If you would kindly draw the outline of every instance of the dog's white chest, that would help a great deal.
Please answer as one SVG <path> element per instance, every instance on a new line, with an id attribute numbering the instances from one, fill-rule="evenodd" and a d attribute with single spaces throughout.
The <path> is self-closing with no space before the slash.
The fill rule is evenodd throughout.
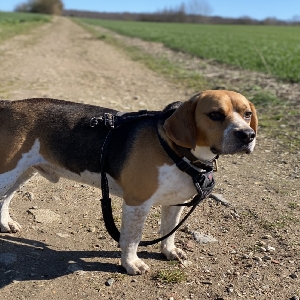
<path id="1" fill-rule="evenodd" d="M 151 198 L 154 205 L 172 205 L 182 203 L 190 198 L 196 194 L 196 190 L 193 184 L 192 178 L 188 175 L 177 168 L 176 165 L 169 165 L 165 164 L 159 168 L 159 177 L 158 175 L 159 186 L 157 190 Z"/>

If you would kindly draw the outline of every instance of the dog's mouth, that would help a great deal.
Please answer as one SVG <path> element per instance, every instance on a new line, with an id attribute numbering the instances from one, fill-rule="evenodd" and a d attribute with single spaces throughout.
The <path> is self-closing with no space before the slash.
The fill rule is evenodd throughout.
<path id="1" fill-rule="evenodd" d="M 231 145 L 228 147 L 223 147 L 226 148 L 221 150 L 214 146 L 210 147 L 211 152 L 216 155 L 222 155 L 240 153 L 250 154 L 253 152 L 254 146 L 253 142 L 252 142 L 248 144 L 238 145 Z"/>
<path id="2" fill-rule="evenodd" d="M 249 143 L 248 145 L 246 145 L 243 147 L 242 147 L 240 151 L 237 152 L 241 153 L 250 154 L 252 151 Z"/>

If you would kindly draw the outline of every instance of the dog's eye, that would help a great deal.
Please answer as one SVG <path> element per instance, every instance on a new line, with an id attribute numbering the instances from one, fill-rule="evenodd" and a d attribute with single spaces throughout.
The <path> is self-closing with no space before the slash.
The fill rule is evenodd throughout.
<path id="1" fill-rule="evenodd" d="M 212 112 L 208 114 L 208 116 L 211 120 L 216 121 L 224 121 L 225 117 L 224 114 L 223 114 L 219 112 Z"/>
<path id="2" fill-rule="evenodd" d="M 251 118 L 252 114 L 252 112 L 247 112 L 244 114 L 244 118 L 247 120 L 249 120 Z"/>

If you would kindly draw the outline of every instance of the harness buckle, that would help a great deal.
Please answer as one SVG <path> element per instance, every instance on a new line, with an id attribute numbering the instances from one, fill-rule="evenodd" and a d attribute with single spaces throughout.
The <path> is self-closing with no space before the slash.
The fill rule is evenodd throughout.
<path id="1" fill-rule="evenodd" d="M 115 128 L 114 127 L 114 123 L 115 119 L 113 114 L 109 113 L 104 113 L 104 122 L 105 126 L 106 126 L 111 129 Z"/>
<path id="2" fill-rule="evenodd" d="M 213 165 L 213 171 L 216 172 L 218 171 L 219 167 L 218 166 L 218 162 L 217 157 L 215 160 L 214 158 Z"/>
<path id="3" fill-rule="evenodd" d="M 90 127 L 95 127 L 99 125 L 99 123 L 104 123 L 104 125 L 110 129 L 113 129 L 115 126 L 115 116 L 113 114 L 109 113 L 104 113 L 104 115 L 100 117 L 93 117 L 91 118 L 89 123 Z"/>
<path id="4" fill-rule="evenodd" d="M 97 118 L 96 117 L 92 117 L 90 120 L 90 127 L 96 127 L 99 123 Z"/>

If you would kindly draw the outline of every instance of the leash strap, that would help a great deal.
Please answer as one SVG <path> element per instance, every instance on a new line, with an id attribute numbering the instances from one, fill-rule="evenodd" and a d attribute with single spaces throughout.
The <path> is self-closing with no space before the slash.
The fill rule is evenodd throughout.
<path id="1" fill-rule="evenodd" d="M 105 226 L 107 230 L 110 235 L 115 241 L 119 242 L 120 237 L 120 233 L 114 221 L 113 217 L 113 213 L 111 203 L 111 199 L 109 196 L 109 191 L 108 180 L 106 175 L 105 166 L 105 160 L 108 150 L 108 146 L 114 130 L 110 130 L 105 139 L 102 149 L 100 162 L 101 164 L 101 186 L 102 194 L 101 205 L 103 218 Z"/>

